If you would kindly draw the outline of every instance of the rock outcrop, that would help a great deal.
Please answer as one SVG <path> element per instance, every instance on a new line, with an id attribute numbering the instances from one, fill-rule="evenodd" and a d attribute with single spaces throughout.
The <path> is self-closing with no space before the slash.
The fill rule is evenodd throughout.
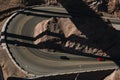
<path id="1" fill-rule="evenodd" d="M 102 50 L 104 49 L 111 45 L 109 41 L 110 41 L 113 39 L 109 40 L 108 39 L 113 36 L 106 36 L 109 38 L 102 39 L 101 37 L 103 33 L 104 35 L 104 29 L 103 31 L 101 26 L 101 29 L 99 24 L 99 27 L 98 24 L 89 24 L 93 21 L 87 22 L 87 21 L 82 24 L 77 25 L 72 22 L 71 19 L 67 18 L 49 18 L 51 19 L 44 20 L 38 24 L 36 26 L 34 30 L 34 36 L 36 39 L 37 40 L 33 43 L 41 47 L 39 48 L 42 49 L 48 50 L 50 49 L 63 51 L 77 53 L 87 53 L 102 56 L 109 56 Z M 99 34 L 96 29 L 102 30 Z M 103 39 L 104 41 L 103 43 L 102 41 Z M 100 40 L 98 39 L 101 39 L 101 42 Z M 96 27 L 97 25 L 97 28 L 94 27 Z M 89 31 L 91 32 L 86 32 Z M 79 28 L 80 26 L 80 30 Z M 94 22 L 94 19 L 93 20 Z M 103 48 L 100 48 L 101 47 Z"/>

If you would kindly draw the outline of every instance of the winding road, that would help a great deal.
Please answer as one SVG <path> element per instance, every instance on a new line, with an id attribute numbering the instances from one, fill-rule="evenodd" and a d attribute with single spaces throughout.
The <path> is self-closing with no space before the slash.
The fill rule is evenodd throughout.
<path id="1" fill-rule="evenodd" d="M 17 12 L 17 13 L 10 21 L 7 25 L 6 28 L 5 32 L 3 32 L 5 37 L 6 42 L 9 53 L 12 57 L 16 64 L 17 65 L 30 74 L 33 74 L 39 76 L 46 76 L 64 74 L 68 74 L 72 73 L 85 72 L 101 70 L 105 70 L 118 68 L 116 64 L 113 62 L 109 60 L 103 61 L 97 61 L 96 58 L 94 58 L 90 57 L 71 54 L 56 52 L 42 52 L 38 47 L 38 46 L 33 44 L 34 38 L 33 39 L 34 30 L 35 26 L 41 21 L 48 18 L 53 17 L 57 17 L 55 16 L 62 17 L 70 17 L 67 12 L 64 8 L 46 7 L 33 7 L 33 9 L 31 10 L 24 10 Z M 63 58 L 63 59 L 61 58 L 62 56 Z"/>

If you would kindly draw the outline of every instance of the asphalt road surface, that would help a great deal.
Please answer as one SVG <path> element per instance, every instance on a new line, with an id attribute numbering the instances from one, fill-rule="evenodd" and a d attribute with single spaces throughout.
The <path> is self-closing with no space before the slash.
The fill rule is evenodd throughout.
<path id="1" fill-rule="evenodd" d="M 34 39 L 33 36 L 35 26 L 41 21 L 45 19 L 58 16 L 61 17 L 71 17 L 68 15 L 66 10 L 62 8 L 46 7 L 34 7 L 33 10 L 28 10 L 20 11 L 10 22 L 7 27 L 6 32 L 6 39 L 7 45 L 11 55 L 16 63 L 24 70 L 31 74 L 34 74 L 40 76 L 46 76 L 62 74 L 67 74 L 77 72 L 84 72 L 100 70 L 104 70 L 117 68 L 116 64 L 113 62 L 109 60 L 103 61 L 97 61 L 96 58 L 90 57 L 71 54 L 58 52 L 43 52 L 38 49 L 38 46 L 33 44 Z"/>

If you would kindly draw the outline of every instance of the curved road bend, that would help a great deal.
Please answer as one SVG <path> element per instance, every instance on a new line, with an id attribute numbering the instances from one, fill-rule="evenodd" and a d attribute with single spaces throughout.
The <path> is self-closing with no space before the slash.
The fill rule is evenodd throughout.
<path id="1" fill-rule="evenodd" d="M 69 54 L 56 52 L 52 53 L 43 52 L 38 49 L 37 50 L 37 46 L 32 44 L 33 42 L 33 31 L 36 24 L 43 20 L 51 17 L 52 16 L 69 17 L 66 10 L 62 8 L 44 7 L 35 7 L 35 9 L 42 10 L 47 10 L 44 12 L 45 11 L 41 12 L 33 11 L 26 10 L 20 13 L 15 17 L 11 21 L 7 27 L 7 37 L 6 35 L 7 43 L 8 47 L 11 54 L 11 55 L 16 63 L 24 70 L 31 74 L 34 74 L 40 76 L 46 76 L 62 74 L 66 74 L 78 72 L 94 71 L 99 70 L 104 70 L 117 68 L 116 64 L 114 62 L 110 61 L 105 61 L 99 62 L 94 58 L 90 57 L 80 56 Z M 70 59 L 60 59 L 61 56 L 65 56 Z M 20 44 L 15 44 L 18 40 Z M 52 11 L 51 13 L 47 13 L 47 11 Z M 18 45 L 18 46 L 16 46 L 14 45 Z M 19 45 L 23 45 L 21 46 L 19 46 Z"/>

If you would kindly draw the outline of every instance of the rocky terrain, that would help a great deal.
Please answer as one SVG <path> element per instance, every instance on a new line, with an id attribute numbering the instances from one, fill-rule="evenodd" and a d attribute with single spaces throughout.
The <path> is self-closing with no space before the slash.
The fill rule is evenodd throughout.
<path id="1" fill-rule="evenodd" d="M 55 39 L 55 45 L 60 45 L 60 49 L 64 51 L 66 50 L 66 47 L 70 52 L 70 49 L 74 49 L 74 51 L 81 51 L 85 53 L 93 53 L 97 55 L 108 56 L 106 53 L 99 49 L 93 47 L 97 47 L 96 46 L 96 43 L 90 41 L 92 40 L 99 39 L 99 38 L 101 35 L 97 34 L 97 38 L 92 34 L 96 34 L 92 32 L 93 30 L 86 28 L 88 29 L 85 29 L 83 28 L 84 31 L 91 31 L 90 34 L 87 35 L 82 33 L 82 31 L 78 30 L 72 22 L 67 18 L 51 18 L 49 19 L 39 23 L 36 27 L 37 31 L 36 33 L 36 29 L 34 35 L 35 37 L 39 34 L 45 31 L 46 31 L 58 34 L 61 36 L 57 37 L 52 37 L 46 36 L 42 38 L 35 41 L 34 44 L 39 44 L 40 42 L 51 41 L 53 42 Z M 16 11 L 20 9 L 35 5 L 40 5 L 44 4 L 46 6 L 52 5 L 53 6 L 60 6 L 66 7 L 63 5 L 71 5 L 69 6 L 73 5 L 71 4 L 73 0 L 34 0 L 0 0 L 0 30 L 8 17 Z M 84 3 L 97 14 L 101 16 L 120 17 L 120 0 L 82 0 L 84 1 L 78 0 Z M 26 74 L 25 74 L 15 67 L 12 62 L 8 57 L 9 56 L 5 55 L 6 53 L 1 47 L 0 50 L 0 64 L 2 68 L 4 75 L 5 80 L 14 80 L 14 78 L 7 78 L 10 77 L 22 77 L 22 78 L 26 77 Z M 119 70 L 115 71 L 112 75 L 106 78 L 105 77 L 113 71 L 111 71 L 110 69 L 110 71 L 96 72 L 92 72 L 85 75 L 84 73 L 82 74 L 81 75 L 78 80 L 83 78 L 80 77 L 88 77 L 91 73 L 93 74 L 90 79 L 95 80 L 97 79 L 93 76 L 97 73 L 99 74 L 102 73 L 98 80 L 104 79 L 105 78 L 105 80 L 119 80 Z M 96 32 L 102 31 L 103 29 L 102 27 L 102 29 L 98 27 L 97 27 L 98 29 L 95 28 L 95 26 L 101 26 L 102 24 L 101 25 L 97 25 L 97 22 L 94 26 L 89 23 L 93 23 L 97 20 L 94 19 L 93 18 L 91 22 L 86 16 L 86 19 L 81 19 L 87 22 L 83 23 L 81 22 L 83 26 L 87 26 L 88 25 L 94 27 L 91 29 L 95 29 Z M 97 44 L 98 46 L 99 44 L 99 48 L 105 49 L 107 48 L 100 43 Z M 39 31 L 41 29 L 37 29 L 40 28 L 41 24 L 47 24 L 42 27 L 41 31 Z M 73 25 L 71 27 L 67 26 L 68 27 L 63 27 L 67 24 Z M 68 75 L 74 77 L 77 75 L 75 74 L 71 75 Z M 82 40 L 80 41 L 82 42 L 77 42 L 78 39 Z M 106 41 L 106 45 L 110 46 L 109 45 Z M 91 38 L 91 40 L 86 39 L 88 38 Z M 49 80 L 51 79 L 52 80 L 54 78 L 49 78 Z M 65 40 L 61 40 L 62 37 Z M 101 32 L 99 32 L 103 34 L 105 33 Z M 48 50 L 45 48 L 44 48 L 44 50 Z M 46 79 L 42 78 L 40 78 L 44 80 Z M 50 24 L 50 26 L 46 25 L 49 24 Z M 49 47 L 50 46 L 46 46 L 44 47 Z M 84 80 L 86 79 L 84 78 L 82 79 Z M 53 27 L 56 26 L 58 27 Z M 109 31 L 112 29 L 108 30 Z M 107 32 L 106 35 L 108 34 Z M 57 77 L 56 79 L 58 80 Z M 74 79 L 76 80 L 75 77 Z M 52 43 L 51 45 L 53 45 Z M 16 80 L 18 80 L 17 78 Z M 74 3 L 73 4 L 74 6 Z M 98 21 L 99 23 L 99 20 Z M 109 36 L 108 37 L 109 39 Z M 89 46 L 86 46 L 87 45 Z"/>
<path id="2" fill-rule="evenodd" d="M 98 44 L 100 46 L 104 46 L 102 45 L 105 44 L 109 46 L 111 45 L 106 38 L 105 42 L 106 40 L 108 43 L 103 43 L 103 44 L 97 43 L 96 42 L 99 39 L 100 39 L 100 34 L 95 33 L 94 35 L 93 31 L 99 32 L 94 27 L 94 26 L 98 26 L 98 27 L 102 25 L 97 25 L 97 23 L 96 24 L 92 25 L 91 25 L 86 21 L 90 19 L 85 19 L 84 24 L 82 24 L 78 25 L 82 27 L 82 30 L 83 28 L 86 32 L 91 30 L 87 29 L 89 28 L 91 26 L 93 30 L 90 32 L 89 33 L 91 39 L 89 40 L 87 36 L 83 33 L 82 32 L 82 31 L 77 28 L 75 24 L 73 24 L 73 22 L 68 18 L 51 18 L 47 20 L 45 20 L 39 23 L 36 27 L 34 31 L 34 37 L 36 37 L 41 34 L 44 34 L 45 32 L 45 35 L 37 39 L 34 43 L 34 44 L 42 46 L 40 48 L 45 50 L 45 49 L 49 50 L 51 49 L 53 51 L 63 51 L 73 53 L 81 53 L 79 52 L 85 53 L 97 55 L 102 56 L 108 57 L 110 56 L 106 54 L 106 53 L 102 51 L 102 49 L 97 48 Z M 103 29 L 101 29 L 101 34 L 103 33 L 104 35 Z M 90 21 L 92 24 L 94 21 L 94 20 L 93 18 L 93 22 L 91 21 Z M 94 42 L 90 42 L 92 41 L 96 41 Z M 96 21 L 98 22 L 100 20 Z M 95 21 L 97 20 L 96 18 Z M 86 28 L 87 26 L 88 28 Z M 89 27 L 88 26 L 89 24 Z"/>

